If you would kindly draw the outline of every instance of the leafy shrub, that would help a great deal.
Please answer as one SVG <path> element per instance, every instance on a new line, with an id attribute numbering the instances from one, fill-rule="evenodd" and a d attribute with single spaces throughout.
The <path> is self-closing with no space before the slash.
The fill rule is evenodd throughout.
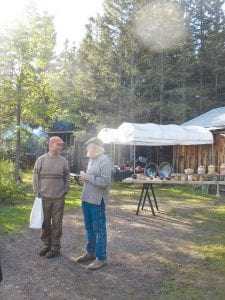
<path id="1" fill-rule="evenodd" d="M 23 200 L 26 194 L 25 186 L 23 184 L 17 183 L 15 181 L 13 177 L 13 165 L 11 161 L 3 159 L 0 159 L 0 206 L 11 205 L 15 205 L 13 204 L 19 203 Z"/>

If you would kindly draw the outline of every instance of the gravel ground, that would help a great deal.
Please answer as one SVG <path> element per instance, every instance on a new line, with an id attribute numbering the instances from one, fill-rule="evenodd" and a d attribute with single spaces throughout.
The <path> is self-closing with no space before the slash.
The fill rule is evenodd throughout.
<path id="1" fill-rule="evenodd" d="M 18 235 L 0 236 L 0 243 L 2 251 L 1 258 L 4 279 L 0 286 L 0 300 L 45 300 L 52 299 L 56 300 L 67 299 L 79 300 L 84 299 L 164 299 L 161 292 L 163 285 L 176 279 L 178 275 L 177 269 L 178 265 L 188 266 L 201 263 L 202 257 L 192 249 L 191 241 L 192 229 L 188 222 L 178 220 L 166 214 L 166 208 L 164 204 L 164 211 L 157 212 L 155 217 L 153 217 L 148 206 L 137 216 L 135 214 L 136 200 L 111 202 L 107 210 L 108 232 L 108 258 L 109 264 L 103 268 L 95 271 L 88 271 L 84 265 L 75 262 L 75 258 L 83 253 L 85 241 L 83 222 L 80 208 L 64 215 L 62 246 L 61 256 L 51 259 L 37 256 L 41 246 L 39 230 L 31 230 L 26 228 Z"/>

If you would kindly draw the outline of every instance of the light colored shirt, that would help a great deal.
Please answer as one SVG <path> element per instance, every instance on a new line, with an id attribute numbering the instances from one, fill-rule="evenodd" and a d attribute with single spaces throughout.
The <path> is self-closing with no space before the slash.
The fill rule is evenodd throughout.
<path id="1" fill-rule="evenodd" d="M 87 179 L 84 183 L 83 189 L 81 197 L 82 201 L 94 204 L 100 205 L 102 200 L 103 199 L 106 205 L 109 201 L 109 188 L 111 181 L 111 162 L 108 157 L 104 154 L 100 154 L 94 158 L 90 158 L 87 168 L 86 175 L 87 175 Z"/>

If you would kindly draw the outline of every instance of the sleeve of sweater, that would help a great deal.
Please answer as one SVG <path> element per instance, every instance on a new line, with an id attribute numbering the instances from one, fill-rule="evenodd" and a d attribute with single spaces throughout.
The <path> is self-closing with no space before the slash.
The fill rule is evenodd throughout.
<path id="1" fill-rule="evenodd" d="M 109 185 L 110 185 L 111 181 L 111 163 L 109 159 L 105 159 L 100 162 L 100 175 L 87 175 L 87 180 L 94 185 L 100 188 L 102 187 L 103 188 Z"/>
<path id="2" fill-rule="evenodd" d="M 40 184 L 39 175 L 41 168 L 41 160 L 42 159 L 38 158 L 35 163 L 34 167 L 32 180 L 33 186 L 33 190 L 35 194 L 39 194 L 40 190 Z"/>
<path id="3" fill-rule="evenodd" d="M 65 192 L 68 193 L 70 188 L 70 172 L 67 160 L 65 160 L 64 173 L 64 178 L 65 188 Z"/>

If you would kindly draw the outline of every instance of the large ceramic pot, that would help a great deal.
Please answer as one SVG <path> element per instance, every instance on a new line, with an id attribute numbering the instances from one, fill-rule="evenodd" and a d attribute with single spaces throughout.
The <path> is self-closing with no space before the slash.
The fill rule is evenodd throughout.
<path id="1" fill-rule="evenodd" d="M 204 175 L 205 173 L 205 167 L 201 165 L 201 166 L 198 167 L 198 174 L 200 175 Z"/>
<path id="2" fill-rule="evenodd" d="M 220 170 L 220 174 L 225 175 L 225 163 L 223 163 L 222 165 L 221 163 Z"/>
<path id="3" fill-rule="evenodd" d="M 213 165 L 209 165 L 208 168 L 208 174 L 214 174 L 215 172 L 215 166 Z"/>

